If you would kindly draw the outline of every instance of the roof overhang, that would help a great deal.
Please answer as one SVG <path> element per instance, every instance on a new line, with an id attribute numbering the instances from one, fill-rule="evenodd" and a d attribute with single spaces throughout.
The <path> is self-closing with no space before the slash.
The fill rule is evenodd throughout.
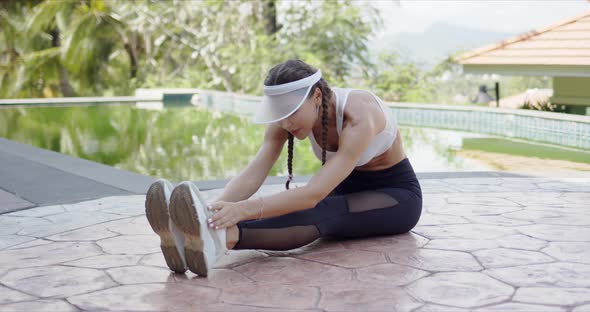
<path id="1" fill-rule="evenodd" d="M 540 76 L 563 77 L 590 77 L 590 65 L 541 65 L 543 64 L 535 65 L 500 64 L 462 64 L 465 73 L 476 74 L 495 74 L 511 76 Z"/>

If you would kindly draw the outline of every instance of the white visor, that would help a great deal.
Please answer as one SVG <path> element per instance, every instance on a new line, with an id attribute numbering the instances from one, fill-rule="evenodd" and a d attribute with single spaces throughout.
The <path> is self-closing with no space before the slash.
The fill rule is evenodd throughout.
<path id="1" fill-rule="evenodd" d="M 312 75 L 302 79 L 284 84 L 271 86 L 264 86 L 264 95 L 259 108 L 254 115 L 252 119 L 252 123 L 263 124 L 276 122 L 287 118 L 291 115 L 303 104 L 309 93 L 313 85 L 321 79 L 321 71 L 319 70 Z"/>

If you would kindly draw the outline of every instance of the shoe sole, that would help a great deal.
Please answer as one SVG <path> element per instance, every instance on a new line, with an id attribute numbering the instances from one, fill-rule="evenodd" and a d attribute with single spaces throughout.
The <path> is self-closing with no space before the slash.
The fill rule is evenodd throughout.
<path id="1" fill-rule="evenodd" d="M 176 225 L 180 231 L 184 233 L 185 237 L 185 243 L 184 247 L 186 263 L 190 271 L 200 276 L 206 277 L 208 274 L 208 267 L 203 250 L 204 250 L 204 242 L 201 236 L 201 226 L 197 214 L 194 202 L 191 195 L 191 191 L 189 185 L 181 184 L 173 190 L 170 201 L 170 212 L 172 220 Z"/>
<path id="2" fill-rule="evenodd" d="M 169 268 L 176 273 L 183 273 L 187 271 L 182 258 L 176 247 L 174 237 L 170 229 L 168 208 L 167 207 L 164 187 L 159 183 L 153 183 L 147 192 L 145 205 L 146 209 L 146 216 L 152 229 L 159 235 L 161 241 L 160 246 L 166 262 Z"/>

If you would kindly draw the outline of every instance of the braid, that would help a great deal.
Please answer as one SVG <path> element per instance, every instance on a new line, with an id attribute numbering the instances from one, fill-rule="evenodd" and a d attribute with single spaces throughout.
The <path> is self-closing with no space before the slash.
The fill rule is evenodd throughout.
<path id="1" fill-rule="evenodd" d="M 288 158 L 287 162 L 288 166 L 288 172 L 289 176 L 285 186 L 288 191 L 290 183 L 292 181 L 293 177 L 292 172 L 293 152 L 294 139 L 293 135 L 289 132 L 288 141 Z"/>
<path id="2" fill-rule="evenodd" d="M 328 105 L 326 100 L 324 100 L 325 96 L 322 100 L 322 166 L 325 164 L 326 160 L 327 135 L 328 133 Z"/>

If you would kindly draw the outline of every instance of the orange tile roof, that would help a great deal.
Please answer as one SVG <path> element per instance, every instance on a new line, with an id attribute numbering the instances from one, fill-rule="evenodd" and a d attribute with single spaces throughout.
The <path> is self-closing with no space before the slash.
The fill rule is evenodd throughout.
<path id="1" fill-rule="evenodd" d="M 580 65 L 590 65 L 590 10 L 580 15 L 560 22 L 545 28 L 523 34 L 504 41 L 477 49 L 460 56 L 458 60 L 460 64 L 467 65 Z"/>

